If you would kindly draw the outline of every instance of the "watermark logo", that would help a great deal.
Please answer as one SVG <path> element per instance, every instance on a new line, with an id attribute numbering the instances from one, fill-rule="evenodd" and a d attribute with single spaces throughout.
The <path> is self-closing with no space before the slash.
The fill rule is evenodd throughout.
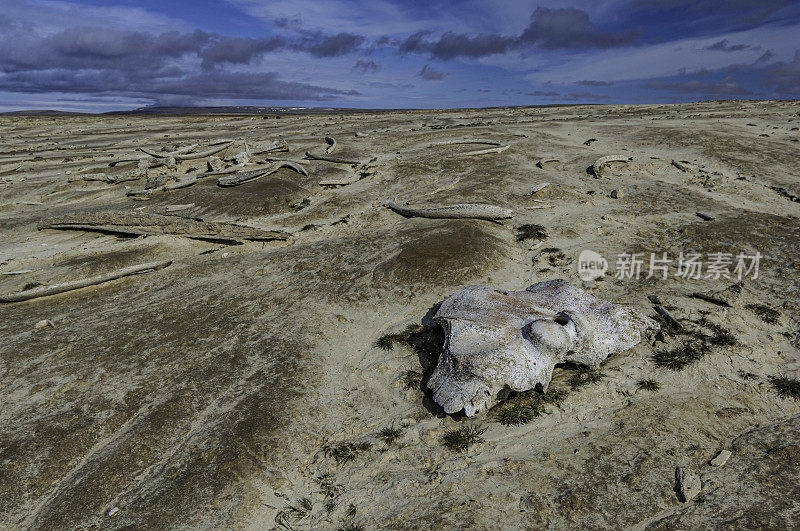
<path id="1" fill-rule="evenodd" d="M 660 278 L 664 280 L 671 277 L 687 280 L 712 279 L 734 279 L 741 280 L 746 277 L 757 279 L 759 275 L 759 268 L 762 255 L 757 251 L 751 255 L 741 252 L 735 254 L 722 252 L 708 253 L 705 256 L 699 253 L 680 253 L 677 257 L 671 256 L 667 253 L 650 253 L 649 260 L 644 253 L 622 253 L 617 255 L 613 277 L 622 280 L 629 279 L 638 280 L 642 278 Z M 608 271 L 608 263 L 603 256 L 592 250 L 585 250 L 580 253 L 578 263 L 578 273 L 580 278 L 585 281 L 598 279 Z"/>
<path id="2" fill-rule="evenodd" d="M 580 253 L 578 261 L 578 273 L 581 280 L 588 281 L 594 280 L 604 275 L 608 269 L 608 262 L 602 255 L 592 250 L 587 249 Z"/>

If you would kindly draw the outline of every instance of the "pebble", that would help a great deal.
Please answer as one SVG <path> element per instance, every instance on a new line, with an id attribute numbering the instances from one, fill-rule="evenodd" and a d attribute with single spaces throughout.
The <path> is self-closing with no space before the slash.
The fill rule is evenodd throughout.
<path id="1" fill-rule="evenodd" d="M 728 450 L 723 450 L 718 453 L 716 457 L 711 460 L 710 463 L 713 466 L 720 467 L 725 464 L 732 454 L 732 452 Z"/>
<path id="2" fill-rule="evenodd" d="M 677 467 L 675 473 L 675 490 L 678 496 L 679 501 L 684 503 L 692 500 L 698 495 L 702 487 L 700 478 L 694 473 L 682 467 Z"/>
<path id="3" fill-rule="evenodd" d="M 615 189 L 610 192 L 610 197 L 616 199 L 618 199 L 622 197 L 622 192 L 617 189 Z"/>
<path id="4" fill-rule="evenodd" d="M 35 329 L 52 328 L 54 328 L 54 323 L 50 320 L 39 320 L 35 325 Z"/>

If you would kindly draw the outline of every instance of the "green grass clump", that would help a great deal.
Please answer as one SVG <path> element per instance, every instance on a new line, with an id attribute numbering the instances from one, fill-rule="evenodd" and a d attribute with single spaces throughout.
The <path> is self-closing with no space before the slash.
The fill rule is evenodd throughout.
<path id="1" fill-rule="evenodd" d="M 482 436 L 487 429 L 471 425 L 450 429 L 444 433 L 441 438 L 442 444 L 449 450 L 454 452 L 463 453 L 467 451 L 473 445 L 485 442 Z"/>
<path id="2" fill-rule="evenodd" d="M 423 376 L 421 372 L 413 370 L 406 370 L 401 378 L 403 385 L 404 390 L 408 390 L 412 389 L 417 388 L 421 385 L 422 378 Z"/>
<path id="3" fill-rule="evenodd" d="M 544 413 L 545 406 L 548 404 L 558 404 L 566 395 L 565 391 L 552 388 L 545 393 L 536 390 L 532 390 L 518 393 L 492 408 L 492 415 L 497 422 L 506 426 L 517 426 L 525 424 Z"/>
<path id="4" fill-rule="evenodd" d="M 795 401 L 800 400 L 800 379 L 783 376 L 770 377 L 770 382 L 778 395 L 784 398 L 793 398 Z"/>
<path id="5" fill-rule="evenodd" d="M 569 382 L 571 389 L 575 390 L 589 384 L 598 382 L 604 378 L 605 374 L 599 370 L 587 368 L 580 368 L 573 372 L 569 378 Z"/>
<path id="6" fill-rule="evenodd" d="M 393 426 L 382 428 L 382 430 L 378 433 L 378 438 L 383 441 L 386 447 L 391 446 L 398 438 L 402 436 L 403 432 L 402 428 L 397 428 Z"/>
<path id="7" fill-rule="evenodd" d="M 753 312 L 763 321 L 769 324 L 777 324 L 780 316 L 780 312 L 764 304 L 756 303 L 758 304 L 747 304 L 745 307 Z"/>
<path id="8" fill-rule="evenodd" d="M 529 239 L 544 240 L 549 236 L 545 229 L 542 225 L 534 224 L 525 224 L 516 228 L 517 235 L 516 239 L 519 243 Z"/>
<path id="9" fill-rule="evenodd" d="M 393 350 L 395 337 L 393 334 L 388 334 L 381 336 L 375 341 L 374 346 L 375 347 L 388 352 L 389 351 Z"/>
<path id="10" fill-rule="evenodd" d="M 645 379 L 637 382 L 637 389 L 642 390 L 652 391 L 656 391 L 660 389 L 660 384 L 656 380 L 650 379 Z"/>
<path id="11" fill-rule="evenodd" d="M 669 369 L 675 371 L 679 371 L 688 366 L 702 359 L 706 352 L 706 346 L 702 342 L 694 341 L 684 341 L 679 345 L 670 349 L 656 351 L 651 358 L 654 364 L 659 367 Z"/>
<path id="12" fill-rule="evenodd" d="M 339 466 L 343 465 L 356 459 L 360 453 L 371 450 L 372 444 L 368 442 L 355 443 L 345 442 L 346 443 L 330 444 L 325 444 L 323 447 L 324 456 L 334 459 Z"/>

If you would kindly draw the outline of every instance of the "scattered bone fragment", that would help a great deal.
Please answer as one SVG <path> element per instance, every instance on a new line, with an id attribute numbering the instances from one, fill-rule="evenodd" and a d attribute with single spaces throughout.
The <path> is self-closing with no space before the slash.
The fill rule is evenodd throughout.
<path id="1" fill-rule="evenodd" d="M 728 450 L 722 450 L 710 461 L 710 465 L 717 467 L 720 467 L 725 465 L 732 454 L 732 452 Z"/>
<path id="2" fill-rule="evenodd" d="M 31 289 L 5 295 L 0 295 L 0 303 L 4 303 L 19 302 L 53 295 L 103 283 L 123 277 L 139 273 L 154 271 L 165 268 L 172 264 L 172 260 L 152 262 L 132 266 L 120 269 L 113 272 L 92 277 L 48 286 L 41 286 Z"/>
<path id="3" fill-rule="evenodd" d="M 158 158 L 171 158 L 177 161 L 193 160 L 207 157 L 223 151 L 233 144 L 233 141 L 229 141 L 221 144 L 215 145 L 211 148 L 203 152 L 187 153 L 161 153 L 149 151 L 139 147 L 140 150 L 149 155 Z"/>
<path id="4" fill-rule="evenodd" d="M 76 230 L 133 236 L 164 234 L 215 242 L 239 244 L 246 240 L 259 241 L 284 240 L 288 238 L 288 234 L 281 231 L 269 231 L 241 225 L 219 222 L 205 222 L 155 214 L 122 212 L 100 212 L 98 213 L 81 213 L 63 216 L 45 221 L 39 225 L 39 229 Z"/>
<path id="5" fill-rule="evenodd" d="M 660 315 L 673 327 L 677 329 L 681 329 L 683 328 L 679 321 L 676 320 L 663 306 L 656 304 L 653 309 Z"/>
<path id="6" fill-rule="evenodd" d="M 689 162 L 685 161 L 672 160 L 671 163 L 672 165 L 683 172 L 690 172 L 693 170 L 692 169 Z"/>
<path id="7" fill-rule="evenodd" d="M 335 163 L 355 165 L 361 163 L 358 161 L 356 161 L 318 155 L 313 154 L 309 152 L 305 152 L 306 159 L 325 161 Z"/>
<path id="8" fill-rule="evenodd" d="M 691 295 L 692 297 L 701 299 L 711 303 L 726 307 L 731 307 L 730 303 L 723 299 L 710 293 L 693 292 Z"/>
<path id="9" fill-rule="evenodd" d="M 30 273 L 36 271 L 31 269 L 27 269 L 25 270 L 20 270 L 12 271 L 0 272 L 0 275 L 4 275 L 11 276 L 25 274 Z"/>
<path id="10" fill-rule="evenodd" d="M 538 160 L 536 164 L 536 166 L 540 168 L 540 169 L 544 169 L 544 165 L 549 163 L 558 162 L 559 162 L 559 159 L 555 158 L 543 158 L 539 160 Z"/>
<path id="11" fill-rule="evenodd" d="M 627 163 L 630 159 L 627 157 L 620 155 L 611 155 L 602 157 L 596 160 L 592 167 L 592 170 L 596 178 L 602 178 L 602 171 L 604 166 L 610 163 L 617 162 L 622 162 Z"/>
<path id="12" fill-rule="evenodd" d="M 700 493 L 702 486 L 700 478 L 694 473 L 683 467 L 677 467 L 675 473 L 675 491 L 679 500 L 683 503 L 685 503 L 692 500 Z"/>
<path id="13" fill-rule="evenodd" d="M 44 319 L 37 322 L 34 327 L 36 330 L 47 328 L 54 328 L 55 326 L 53 322 L 48 319 Z"/>
<path id="14" fill-rule="evenodd" d="M 485 204 L 458 204 L 438 207 L 424 208 L 411 208 L 401 207 L 397 205 L 392 201 L 386 201 L 385 206 L 397 213 L 406 217 L 419 217 L 437 219 L 480 219 L 494 221 L 494 220 L 507 219 L 513 217 L 513 211 L 509 209 L 493 205 Z"/>
<path id="15" fill-rule="evenodd" d="M 277 161 L 268 166 L 264 167 L 248 172 L 239 173 L 226 177 L 222 177 L 218 179 L 218 186 L 234 186 L 243 184 L 273 173 L 284 167 L 289 168 L 299 173 L 307 176 L 308 174 L 304 167 L 291 161 Z"/>
<path id="16" fill-rule="evenodd" d="M 326 154 L 330 154 L 334 152 L 337 146 L 337 142 L 336 141 L 333 137 L 327 136 L 324 139 L 328 146 L 326 149 Z"/>
<path id="17" fill-rule="evenodd" d="M 165 207 L 165 212 L 173 212 L 185 210 L 191 208 L 195 206 L 195 203 L 187 203 L 189 204 L 185 204 L 169 205 Z"/>
<path id="18" fill-rule="evenodd" d="M 163 150 L 160 152 L 149 150 L 140 147 L 139 149 L 146 154 L 156 158 L 166 158 L 187 153 L 196 148 L 199 144 L 195 143 L 187 147 L 171 151 L 167 151 Z"/>
<path id="19" fill-rule="evenodd" d="M 474 156 L 488 154 L 492 154 L 501 153 L 505 151 L 510 148 L 510 145 L 503 145 L 505 146 L 484 149 L 480 150 L 469 151 L 461 153 L 456 153 L 449 156 L 455 157 L 464 156 Z"/>
<path id="20" fill-rule="evenodd" d="M 493 140 L 485 139 L 456 139 L 452 140 L 446 140 L 434 143 L 429 146 L 430 147 L 467 144 L 482 144 L 494 146 L 502 146 L 502 143 Z"/>
<path id="21" fill-rule="evenodd" d="M 207 172 L 213 172 L 221 170 L 224 168 L 224 163 L 219 157 L 215 156 L 208 157 L 207 163 Z"/>

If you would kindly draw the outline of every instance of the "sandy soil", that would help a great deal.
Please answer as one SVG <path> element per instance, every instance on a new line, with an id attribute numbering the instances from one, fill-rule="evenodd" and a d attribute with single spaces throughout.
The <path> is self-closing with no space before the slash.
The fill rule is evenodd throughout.
<path id="1" fill-rule="evenodd" d="M 171 267 L 45 298 L 0 305 L 0 527 L 6 528 L 273 528 L 589 528 L 680 529 L 723 526 L 785 529 L 800 526 L 800 401 L 779 394 L 770 378 L 800 376 L 800 224 L 800 102 L 713 102 L 670 106 L 606 106 L 280 117 L 0 117 L 0 294 L 81 278 L 144 262 L 172 259 Z M 424 391 L 424 380 L 441 347 L 441 334 L 426 328 L 380 349 L 376 340 L 418 324 L 435 303 L 466 284 L 486 284 L 512 290 L 562 277 L 605 299 L 632 305 L 655 317 L 648 295 L 656 295 L 685 330 L 667 330 L 604 362 L 600 380 L 576 386 L 576 367 L 557 368 L 553 385 L 567 396 L 525 424 L 504 425 L 494 410 L 468 419 L 442 415 Z M 305 151 L 323 154 L 327 134 L 339 142 L 333 156 L 361 161 L 356 165 L 306 160 L 307 177 L 286 169 L 236 188 L 219 188 L 214 177 L 139 201 L 125 194 L 145 187 L 145 178 L 116 184 L 82 179 L 100 173 L 123 175 L 131 167 L 107 165 L 117 159 L 147 157 L 136 148 L 179 147 L 235 138 L 222 157 L 251 150 L 283 138 L 292 150 L 281 156 L 301 162 Z M 759 277 L 746 279 L 740 296 L 728 308 L 690 296 L 731 286 L 737 279 L 660 278 L 579 280 L 576 263 L 582 249 L 598 250 L 613 266 L 618 253 L 761 252 Z M 130 238 L 84 231 L 36 230 L 44 219 L 91 212 L 160 213 L 290 232 L 289 240 L 229 245 L 163 234 Z M 512 208 L 516 215 L 505 222 L 403 218 L 382 205 L 394 197 L 419 207 L 478 202 Z M 652 357 L 687 341 L 705 343 L 702 358 L 677 371 L 657 365 Z M 486 138 L 512 146 L 504 153 L 461 157 L 452 155 L 486 146 L 429 146 L 445 140 Z M 451 451 L 441 441 L 445 432 L 464 425 L 486 430 L 466 452 Z M 205 172 L 205 158 L 147 170 L 147 179 L 160 180 Z M 701 477 L 702 492 L 683 504 L 675 491 L 675 467 L 684 467 Z M 516 237 L 522 224 L 541 224 L 549 235 L 542 244 Z M 598 157 L 617 154 L 632 160 L 608 166 L 599 179 L 587 170 Z M 708 464 L 724 448 L 733 452 L 724 467 Z M 659 390 L 639 389 L 642 380 L 655 380 Z M 532 196 L 530 191 L 545 181 L 551 185 Z M 386 427 L 399 430 L 388 445 Z M 684 172 L 670 162 L 689 161 Z M 349 185 L 319 186 L 334 179 Z M 535 166 L 545 156 L 559 161 Z"/>

